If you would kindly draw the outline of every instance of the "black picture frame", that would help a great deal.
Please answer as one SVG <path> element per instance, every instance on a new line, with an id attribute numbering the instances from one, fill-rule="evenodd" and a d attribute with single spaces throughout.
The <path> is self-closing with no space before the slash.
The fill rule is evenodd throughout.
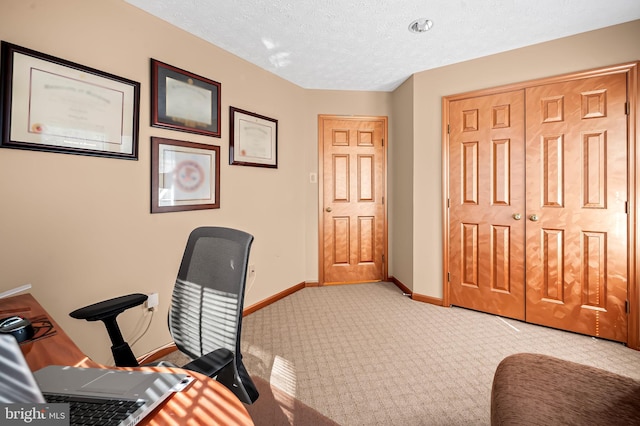
<path id="1" fill-rule="evenodd" d="M 151 58 L 151 126 L 221 138 L 220 121 L 221 83 L 206 78 Z"/>
<path id="2" fill-rule="evenodd" d="M 138 160 L 140 83 L 92 68 L 10 43 L 1 41 L 2 77 L 0 84 L 0 125 L 1 129 L 0 147 L 49 152 Z"/>
<path id="3" fill-rule="evenodd" d="M 229 159 L 229 165 L 236 165 L 257 167 L 274 168 L 278 168 L 278 120 L 231 106 L 230 111 Z"/>

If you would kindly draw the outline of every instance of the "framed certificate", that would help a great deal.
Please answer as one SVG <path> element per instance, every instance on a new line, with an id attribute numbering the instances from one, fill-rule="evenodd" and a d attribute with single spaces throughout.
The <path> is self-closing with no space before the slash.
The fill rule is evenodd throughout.
<path id="1" fill-rule="evenodd" d="M 151 100 L 152 106 L 151 122 L 152 126 L 216 137 L 220 137 L 220 110 L 221 84 L 151 58 L 151 83 L 152 93 Z"/>
<path id="2" fill-rule="evenodd" d="M 0 118 L 2 129 L 1 147 L 138 160 L 139 107 L 140 83 L 2 41 L 2 111 Z"/>
<path id="3" fill-rule="evenodd" d="M 230 115 L 229 164 L 234 165 L 253 166 L 258 167 L 277 168 L 277 147 L 278 125 L 277 120 L 230 106 Z"/>
<path id="4" fill-rule="evenodd" d="M 152 154 L 151 163 L 151 213 L 157 213 L 220 208 L 220 147 L 216 146 L 161 138 L 151 137 Z"/>

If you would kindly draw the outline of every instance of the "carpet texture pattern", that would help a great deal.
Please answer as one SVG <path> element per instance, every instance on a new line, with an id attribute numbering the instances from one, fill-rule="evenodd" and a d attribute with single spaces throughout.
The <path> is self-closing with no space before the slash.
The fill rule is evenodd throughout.
<path id="1" fill-rule="evenodd" d="M 524 352 L 544 354 L 604 369 L 640 380 L 640 353 L 618 343 L 534 325 L 460 308 L 444 308 L 410 300 L 392 283 L 379 283 L 305 288 L 244 318 L 242 334 L 243 359 L 249 373 L 271 383 L 271 387 L 296 399 L 341 425 L 490 425 L 490 397 L 493 375 L 500 361 L 509 355 Z M 253 418 L 257 425 L 263 424 L 259 418 Z M 291 424 L 300 424 L 289 418 Z"/>
<path id="2" fill-rule="evenodd" d="M 315 410 L 307 406 L 291 395 L 257 376 L 253 376 L 253 380 L 260 395 L 257 401 L 246 407 L 256 426 L 339 426 L 338 424 Z"/>

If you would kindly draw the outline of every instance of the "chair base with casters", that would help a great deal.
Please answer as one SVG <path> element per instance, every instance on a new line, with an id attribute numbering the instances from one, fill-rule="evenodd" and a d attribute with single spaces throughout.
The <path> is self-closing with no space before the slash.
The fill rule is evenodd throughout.
<path id="1" fill-rule="evenodd" d="M 251 404 L 257 400 L 259 394 L 243 363 L 240 348 L 240 339 L 244 296 L 250 248 L 254 237 L 243 231 L 220 227 L 199 227 L 190 233 L 172 294 L 168 325 L 177 348 L 193 361 L 182 367 L 209 376 L 226 386 L 244 403 Z M 117 366 L 137 366 L 138 363 L 129 346 L 124 340 L 117 324 L 117 316 L 125 310 L 141 304 L 147 299 L 146 295 L 137 293 L 106 300 L 74 311 L 70 315 L 75 318 L 90 321 L 102 321 L 105 325 L 112 343 L 112 352 Z M 167 362 L 159 362 L 151 365 L 177 367 Z"/>

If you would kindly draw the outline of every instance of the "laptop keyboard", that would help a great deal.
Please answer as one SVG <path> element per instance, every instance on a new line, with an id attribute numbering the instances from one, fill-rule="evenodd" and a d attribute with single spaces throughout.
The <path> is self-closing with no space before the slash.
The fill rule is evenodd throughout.
<path id="1" fill-rule="evenodd" d="M 44 393 L 45 400 L 50 403 L 68 403 L 70 406 L 70 424 L 74 426 L 88 425 L 93 426 L 116 426 L 143 405 L 144 401 L 103 399 L 51 394 Z"/>

